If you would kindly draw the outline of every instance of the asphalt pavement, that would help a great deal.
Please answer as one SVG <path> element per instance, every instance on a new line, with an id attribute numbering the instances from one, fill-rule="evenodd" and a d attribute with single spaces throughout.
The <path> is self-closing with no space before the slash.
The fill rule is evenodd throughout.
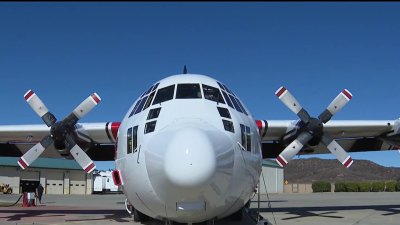
<path id="1" fill-rule="evenodd" d="M 389 193 L 375 193 L 323 193 L 301 194 L 278 194 L 262 195 L 259 209 L 256 201 L 258 196 L 254 197 L 250 210 L 253 215 L 257 211 L 272 224 L 281 225 L 291 225 L 296 224 L 303 225 L 351 225 L 355 224 L 370 225 L 382 224 L 387 225 L 400 225 L 400 193 L 395 192 Z M 116 225 L 127 224 L 138 225 L 142 223 L 134 223 L 125 210 L 124 202 L 125 198 L 122 194 L 97 195 L 43 195 L 43 205 L 35 207 L 24 208 L 19 205 L 7 207 L 16 201 L 20 195 L 6 195 L 0 194 L 0 224 L 9 225 L 85 225 L 93 224 L 100 225 Z M 246 215 L 242 222 L 218 221 L 214 225 L 250 225 L 255 223 Z M 156 220 L 144 225 L 160 225 L 165 224 Z"/>

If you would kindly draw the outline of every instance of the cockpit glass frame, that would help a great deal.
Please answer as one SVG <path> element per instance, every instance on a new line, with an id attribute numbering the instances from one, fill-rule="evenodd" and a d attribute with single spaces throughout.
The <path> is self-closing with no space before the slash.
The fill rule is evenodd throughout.
<path id="1" fill-rule="evenodd" d="M 149 96 L 146 96 L 142 98 L 140 103 L 136 110 L 135 109 L 135 114 L 136 114 L 142 111 L 143 107 L 144 106 L 146 101 L 147 101 L 148 97 Z"/>
<path id="2" fill-rule="evenodd" d="M 155 91 L 153 91 L 153 93 L 152 91 L 150 95 L 149 95 L 147 100 L 143 108 L 143 110 L 147 109 L 151 104 L 152 101 L 155 95 Z"/>
<path id="3" fill-rule="evenodd" d="M 178 85 L 177 83 L 177 88 L 176 95 L 175 99 L 201 99 L 202 97 L 202 95 L 199 83 L 179 83 Z"/>
<path id="4" fill-rule="evenodd" d="M 171 85 L 158 89 L 153 101 L 152 105 L 159 104 L 166 101 L 172 100 L 174 96 L 175 89 L 175 85 Z"/>
<path id="5" fill-rule="evenodd" d="M 217 88 L 208 85 L 202 84 L 202 87 L 205 100 L 206 99 L 220 103 L 225 104 L 225 102 L 222 96 L 221 91 Z"/>

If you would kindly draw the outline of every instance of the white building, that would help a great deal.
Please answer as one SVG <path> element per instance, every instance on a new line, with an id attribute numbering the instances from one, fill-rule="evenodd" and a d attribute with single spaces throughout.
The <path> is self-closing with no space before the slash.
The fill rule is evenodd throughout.
<path id="1" fill-rule="evenodd" d="M 263 173 L 260 177 L 260 186 L 261 194 L 266 194 L 268 190 L 268 193 L 283 193 L 284 191 L 284 172 L 283 168 L 278 165 L 275 161 L 276 160 L 263 160 L 262 169 Z M 265 184 L 264 186 L 264 182 L 265 180 Z M 263 178 L 264 175 L 264 180 Z"/>
<path id="2" fill-rule="evenodd" d="M 32 163 L 26 170 L 22 170 L 17 163 L 19 157 L 0 157 L 0 184 L 9 184 L 15 194 L 17 194 L 26 191 L 30 192 L 35 190 L 35 189 L 40 182 L 44 188 L 44 194 L 56 194 L 60 195 L 65 194 L 78 194 L 83 195 L 92 193 L 92 174 L 86 174 L 78 164 L 73 160 L 46 158 L 39 158 Z"/>

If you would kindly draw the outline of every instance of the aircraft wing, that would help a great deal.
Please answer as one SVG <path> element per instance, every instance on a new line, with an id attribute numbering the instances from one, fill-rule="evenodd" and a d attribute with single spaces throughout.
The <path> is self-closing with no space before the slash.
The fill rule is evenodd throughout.
<path id="1" fill-rule="evenodd" d="M 106 123 L 80 123 L 76 124 L 76 131 L 75 133 L 77 137 L 78 143 L 86 152 L 91 159 L 97 161 L 114 161 L 115 147 L 114 148 L 117 133 L 119 126 L 119 122 L 108 122 Z M 31 147 L 41 141 L 45 136 L 49 135 L 50 128 L 43 124 L 44 125 L 0 125 L 0 156 L 4 156 L 19 157 L 26 153 Z M 56 158 L 63 157 L 52 145 L 43 152 L 42 157 Z"/>
<path id="2" fill-rule="evenodd" d="M 350 152 L 375 151 L 400 149 L 400 119 L 396 120 L 345 120 L 330 121 L 323 125 L 323 133 L 328 135 L 338 143 L 345 151 Z M 264 158 L 276 158 L 295 138 L 297 130 L 296 129 L 298 121 L 280 120 L 273 120 L 269 121 L 265 121 L 265 129 L 262 138 L 262 149 Z M 330 153 L 326 145 L 319 143 L 314 146 L 306 144 L 298 154 L 321 154 Z"/>

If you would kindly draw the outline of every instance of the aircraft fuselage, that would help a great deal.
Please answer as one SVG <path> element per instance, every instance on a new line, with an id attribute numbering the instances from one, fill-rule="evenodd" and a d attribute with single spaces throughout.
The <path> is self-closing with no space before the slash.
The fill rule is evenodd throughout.
<path id="1" fill-rule="evenodd" d="M 185 223 L 193 223 L 222 218 L 234 213 L 242 208 L 249 200 L 256 187 L 261 171 L 261 149 L 259 132 L 255 121 L 249 112 L 236 96 L 224 85 L 209 77 L 201 75 L 184 74 L 168 77 L 156 83 L 137 100 L 130 108 L 120 125 L 118 135 L 116 161 L 116 168 L 120 173 L 123 183 L 123 191 L 134 208 L 143 213 L 156 219 L 169 220 Z"/>

